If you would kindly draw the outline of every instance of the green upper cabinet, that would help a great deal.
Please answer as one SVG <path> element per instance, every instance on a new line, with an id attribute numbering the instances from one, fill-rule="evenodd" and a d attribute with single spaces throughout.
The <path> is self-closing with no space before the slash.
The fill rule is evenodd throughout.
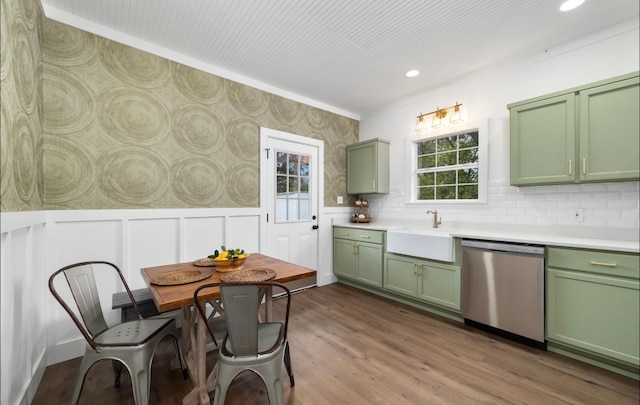
<path id="1" fill-rule="evenodd" d="M 511 122 L 511 185 L 521 185 L 551 183 L 573 183 L 576 178 L 573 168 L 576 153 L 575 144 L 575 95 L 571 93 L 557 96 L 547 99 L 521 105 L 511 108 L 510 118 Z"/>
<path id="2" fill-rule="evenodd" d="M 389 193 L 389 142 L 381 139 L 370 140 L 347 146 L 347 194 L 364 194 Z"/>
<path id="3" fill-rule="evenodd" d="M 580 171 L 581 181 L 639 180 L 640 146 L 640 132 L 639 117 L 640 103 L 639 81 L 637 77 L 581 91 L 579 95 L 580 107 L 579 143 L 580 147 Z"/>
<path id="4" fill-rule="evenodd" d="M 635 180 L 640 179 L 639 160 L 639 81 L 637 72 L 627 75 L 509 105 L 511 134 L 510 157 L 510 184 L 516 186 Z"/>

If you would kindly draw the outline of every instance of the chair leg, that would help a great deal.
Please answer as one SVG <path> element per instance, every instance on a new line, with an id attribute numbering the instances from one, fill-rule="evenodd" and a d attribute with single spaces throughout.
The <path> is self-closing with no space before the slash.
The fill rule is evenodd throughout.
<path id="1" fill-rule="evenodd" d="M 188 378 L 188 371 L 186 367 L 182 352 L 180 348 L 177 336 L 173 335 L 172 336 L 174 344 L 174 345 L 178 359 L 179 365 L 182 371 L 184 381 Z"/>
<path id="2" fill-rule="evenodd" d="M 130 372 L 135 404 L 138 405 L 148 405 L 150 390 L 151 364 L 153 353 L 145 353 L 139 352 L 133 355 L 127 362 Z"/>
<path id="3" fill-rule="evenodd" d="M 286 370 L 290 380 L 290 386 L 293 387 L 295 385 L 293 372 L 291 364 L 290 352 L 289 351 L 289 343 L 287 342 L 285 347 L 284 358 L 284 362 Z"/>
<path id="4" fill-rule="evenodd" d="M 72 396 L 71 404 L 73 405 L 77 404 L 85 381 L 86 374 L 91 367 L 97 359 L 92 354 L 91 349 L 86 351 L 81 363 L 78 376 L 76 382 Z"/>
<path id="5" fill-rule="evenodd" d="M 116 360 L 112 360 L 112 364 L 114 372 L 115 377 L 114 386 L 115 387 L 117 388 L 121 386 L 121 376 L 123 368 L 123 364 Z"/>

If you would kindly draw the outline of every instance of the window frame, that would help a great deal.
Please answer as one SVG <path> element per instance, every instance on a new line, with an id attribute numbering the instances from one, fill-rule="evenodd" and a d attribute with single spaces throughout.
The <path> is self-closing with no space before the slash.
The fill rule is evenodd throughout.
<path id="1" fill-rule="evenodd" d="M 482 123 L 476 124 L 465 123 L 455 126 L 455 128 L 449 127 L 438 130 L 432 130 L 425 134 L 415 135 L 407 138 L 407 153 L 406 184 L 408 199 L 407 204 L 431 205 L 454 204 L 475 204 L 487 202 L 488 175 L 489 166 L 488 163 L 489 159 L 488 154 L 489 120 Z M 417 157 L 418 143 L 422 141 L 433 140 L 440 138 L 463 134 L 478 131 L 478 199 L 449 199 L 417 200 L 417 176 L 418 172 L 417 163 Z M 443 171 L 447 171 L 447 167 L 443 167 Z"/>

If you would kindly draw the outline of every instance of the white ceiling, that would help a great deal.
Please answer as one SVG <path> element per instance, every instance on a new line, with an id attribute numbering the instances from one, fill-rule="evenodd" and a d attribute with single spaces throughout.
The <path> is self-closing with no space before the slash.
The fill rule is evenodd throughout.
<path id="1" fill-rule="evenodd" d="M 579 8 L 569 12 L 558 11 L 562 0 L 205 0 L 40 0 L 48 17 L 157 54 L 173 54 L 178 62 L 192 61 L 212 68 L 208 71 L 258 87 L 282 89 L 286 93 L 319 102 L 357 117 L 387 104 L 455 80 L 473 71 L 516 58 L 534 54 L 618 25 L 638 26 L 639 0 L 588 0 Z M 409 79 L 403 74 L 410 69 L 421 70 L 419 77 Z"/>

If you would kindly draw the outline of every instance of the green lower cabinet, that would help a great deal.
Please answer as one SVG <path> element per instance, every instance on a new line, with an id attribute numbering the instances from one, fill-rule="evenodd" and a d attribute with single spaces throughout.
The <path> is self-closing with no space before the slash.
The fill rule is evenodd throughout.
<path id="1" fill-rule="evenodd" d="M 346 278 L 376 287 L 382 287 L 383 245 L 374 243 L 361 242 L 345 239 L 334 238 L 334 273 L 338 276 Z"/>
<path id="2" fill-rule="evenodd" d="M 633 375 L 638 375 L 640 363 L 640 305 L 639 258 L 638 254 L 550 247 L 547 253 L 546 292 L 546 308 L 547 340 L 551 351 L 554 346 L 618 367 L 628 368 Z"/>
<path id="3" fill-rule="evenodd" d="M 632 365 L 639 366 L 640 297 L 638 280 L 634 280 L 584 273 L 551 269 L 547 270 L 547 334 L 549 340 L 556 341 Z"/>
<path id="4" fill-rule="evenodd" d="M 354 241 L 342 239 L 333 239 L 333 268 L 336 275 L 352 279 L 356 279 L 356 264 L 354 259 L 355 245 Z"/>
<path id="5" fill-rule="evenodd" d="M 382 245 L 362 242 L 357 242 L 356 247 L 356 254 L 357 280 L 366 284 L 378 287 L 382 287 L 383 259 L 383 255 L 384 249 Z"/>
<path id="6" fill-rule="evenodd" d="M 460 295 L 460 266 L 418 259 L 412 257 L 390 254 L 386 254 L 385 258 L 384 279 L 383 288 L 388 291 L 409 296 L 426 302 L 457 311 L 461 308 Z"/>

